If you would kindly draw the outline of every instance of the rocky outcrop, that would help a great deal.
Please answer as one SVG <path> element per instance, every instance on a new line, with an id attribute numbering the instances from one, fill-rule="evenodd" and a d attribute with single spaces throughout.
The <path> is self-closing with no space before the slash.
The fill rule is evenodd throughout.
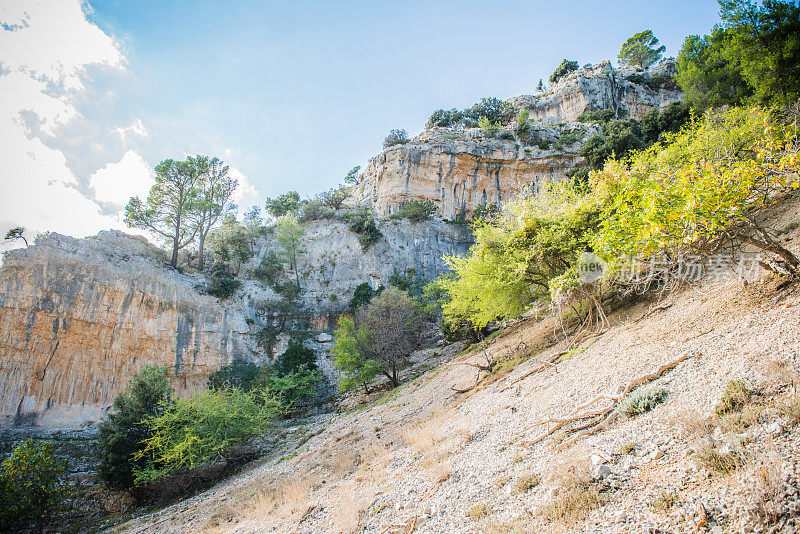
<path id="1" fill-rule="evenodd" d="M 269 230 L 257 243 L 257 255 L 241 270 L 242 288 L 226 302 L 203 293 L 204 275 L 195 272 L 182 273 L 169 267 L 164 253 L 140 238 L 116 232 L 102 232 L 93 238 L 79 239 L 53 234 L 38 238 L 34 246 L 6 253 L 0 273 L 0 422 L 34 423 L 46 427 L 75 427 L 101 418 L 133 374 L 150 364 L 169 366 L 171 382 L 179 396 L 187 396 L 205 388 L 209 374 L 236 358 L 261 363 L 271 362 L 275 354 L 264 354 L 255 342 L 257 332 L 264 326 L 270 304 L 280 298 L 270 287 L 248 278 L 263 256 L 278 246 Z M 300 265 L 304 318 L 316 330 L 332 329 L 341 313 L 346 312 L 355 287 L 366 281 L 374 287 L 385 284 L 394 272 L 405 273 L 412 267 L 419 276 L 434 278 L 446 268 L 443 255 L 465 253 L 471 241 L 468 227 L 435 221 L 414 224 L 398 220 L 379 223 L 383 238 L 364 252 L 348 225 L 333 220 L 307 223 Z M 327 356 L 332 342 L 324 335 L 306 343 L 318 353 L 318 366 L 328 378 L 327 392 L 335 382 L 335 372 Z"/>
<path id="2" fill-rule="evenodd" d="M 30 419 L 44 426 L 71 426 L 100 418 L 133 374 L 149 364 L 169 365 L 171 378 L 178 395 L 186 395 L 205 387 L 207 375 L 231 359 L 247 354 L 245 317 L 241 313 L 196 290 L 197 278 L 179 273 L 167 266 L 162 253 L 141 239 L 116 232 L 102 232 L 97 236 L 82 240 L 55 234 L 40 238 L 31 247 L 6 253 L 0 273 L 0 413 L 5 421 Z"/>
<path id="3" fill-rule="evenodd" d="M 406 144 L 391 147 L 369 161 L 360 178 L 351 201 L 355 204 L 372 206 L 380 216 L 393 213 L 407 200 L 432 200 L 442 218 L 453 219 L 462 216 L 469 217 L 479 205 L 501 204 L 525 190 L 535 190 L 548 181 L 559 179 L 582 161 L 579 152 L 582 143 L 597 131 L 595 125 L 576 122 L 583 112 L 609 108 L 639 120 L 649 111 L 662 108 L 680 99 L 681 93 L 651 82 L 668 80 L 675 73 L 674 60 L 666 60 L 649 70 L 631 68 L 615 69 L 607 62 L 594 66 L 588 65 L 563 78 L 546 92 L 512 98 L 508 100 L 517 110 L 528 109 L 531 126 L 524 132 L 517 131 L 515 122 L 491 137 L 478 128 L 438 128 L 427 130 Z"/>

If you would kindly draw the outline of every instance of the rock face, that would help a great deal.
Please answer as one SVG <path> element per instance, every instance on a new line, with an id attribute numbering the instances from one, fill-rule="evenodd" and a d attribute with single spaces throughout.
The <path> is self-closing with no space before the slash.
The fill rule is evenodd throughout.
<path id="1" fill-rule="evenodd" d="M 247 353 L 244 335 L 247 331 L 244 315 L 219 303 L 217 299 L 196 292 L 197 280 L 167 267 L 162 254 L 144 240 L 116 232 L 102 232 L 95 237 L 81 240 L 55 234 L 38 239 L 35 246 L 6 253 L 0 275 L 0 414 L 5 421 L 31 419 L 45 427 L 71 426 L 100 418 L 133 374 L 149 364 L 168 365 L 177 395 L 186 395 L 205 387 L 207 375 L 231 359 Z"/>
<path id="2" fill-rule="evenodd" d="M 78 426 L 101 418 L 133 374 L 150 364 L 169 366 L 171 383 L 179 396 L 187 396 L 206 387 L 208 375 L 236 358 L 260 363 L 269 362 L 275 355 L 262 353 L 255 343 L 255 335 L 263 325 L 264 309 L 280 297 L 262 283 L 248 278 L 262 256 L 278 247 L 272 234 L 259 240 L 257 256 L 242 269 L 243 286 L 235 296 L 223 302 L 200 291 L 206 279 L 199 273 L 183 274 L 169 267 L 164 253 L 142 239 L 117 232 L 102 232 L 93 238 L 77 239 L 54 234 L 38 239 L 34 246 L 6 253 L 0 273 L 0 423 L 31 423 L 50 428 Z M 342 222 L 318 221 L 306 225 L 305 250 L 299 265 L 304 307 L 314 330 L 332 329 L 340 313 L 346 312 L 355 287 L 365 281 L 376 287 L 387 282 L 393 272 L 405 273 L 412 266 L 418 275 L 433 278 L 446 268 L 442 255 L 465 253 L 470 243 L 470 232 L 462 225 L 449 225 L 438 220 L 412 224 L 407 221 L 384 221 L 379 225 L 384 237 L 363 253 L 356 235 Z M 319 367 L 328 378 L 327 392 L 334 383 L 336 373 L 327 357 L 331 342 L 326 336 L 307 344 L 317 351 Z"/>
<path id="3" fill-rule="evenodd" d="M 579 151 L 584 141 L 598 130 L 595 125 L 576 122 L 583 112 L 602 109 L 623 110 L 629 117 L 640 119 L 649 111 L 662 108 L 680 99 L 680 91 L 651 88 L 644 82 L 654 77 L 674 74 L 674 61 L 666 60 L 647 71 L 631 68 L 613 69 L 608 61 L 596 66 L 587 66 L 563 78 L 552 88 L 541 94 L 520 96 L 508 100 L 516 109 L 528 109 L 532 125 L 526 132 L 518 132 L 514 123 L 490 137 L 480 129 L 438 128 L 427 130 L 406 144 L 391 147 L 369 161 L 354 192 L 352 203 L 371 206 L 381 215 L 393 214 L 407 199 L 431 200 L 436 204 L 439 216 L 448 219 L 471 215 L 478 205 L 499 204 L 513 198 L 525 189 L 534 190 L 549 181 L 560 178 L 582 161 Z"/>

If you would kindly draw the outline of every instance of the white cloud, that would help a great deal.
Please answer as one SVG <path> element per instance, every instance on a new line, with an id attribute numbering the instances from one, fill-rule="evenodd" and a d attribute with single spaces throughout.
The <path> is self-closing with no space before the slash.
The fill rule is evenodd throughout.
<path id="1" fill-rule="evenodd" d="M 120 137 L 121 141 L 126 141 L 130 137 L 139 137 L 144 138 L 150 136 L 141 119 L 137 119 L 128 126 L 123 128 L 119 127 L 114 128 L 114 132 Z"/>
<path id="2" fill-rule="evenodd" d="M 103 228 L 122 228 L 119 217 L 104 215 L 99 205 L 79 191 L 79 180 L 68 167 L 64 153 L 45 145 L 28 127 L 35 125 L 42 134 L 56 136 L 60 128 L 78 116 L 74 103 L 81 91 L 86 68 L 93 65 L 121 69 L 125 61 L 114 40 L 86 19 L 80 0 L 36 1 L 4 1 L 0 7 L 0 96 L 0 154 L 4 167 L 0 180 L 4 192 L 0 197 L 0 212 L 6 225 L 24 225 L 31 233 L 48 230 L 79 236 L 92 234 Z M 122 175 L 126 169 L 142 170 L 136 155 L 126 156 L 115 167 L 107 166 L 97 173 L 102 195 L 110 200 L 121 193 L 121 189 L 109 184 L 110 177 Z"/>
<path id="3" fill-rule="evenodd" d="M 118 163 L 109 163 L 90 177 L 90 186 L 94 190 L 97 200 L 114 205 L 118 210 L 122 208 L 132 196 L 146 197 L 154 180 L 154 173 L 148 164 L 142 159 L 140 155 L 132 150 L 128 150 Z"/>

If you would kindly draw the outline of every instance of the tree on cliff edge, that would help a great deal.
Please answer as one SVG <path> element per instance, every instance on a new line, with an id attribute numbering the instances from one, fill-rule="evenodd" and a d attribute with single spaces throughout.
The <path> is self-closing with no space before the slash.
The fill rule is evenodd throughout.
<path id="1" fill-rule="evenodd" d="M 653 34 L 652 30 L 645 30 L 635 34 L 626 40 L 622 46 L 618 56 L 618 59 L 621 65 L 625 65 L 638 66 L 644 68 L 648 68 L 661 58 L 662 54 L 666 50 L 665 46 L 659 46 L 659 41 Z"/>
<path id="2" fill-rule="evenodd" d="M 200 172 L 200 178 L 197 189 L 197 193 L 192 202 L 191 217 L 197 228 L 199 257 L 198 262 L 198 269 L 202 270 L 204 266 L 204 247 L 207 235 L 220 219 L 234 191 L 238 185 L 238 181 L 228 175 L 229 167 L 216 157 L 210 159 L 206 156 L 198 156 L 196 162 Z"/>
<path id="3" fill-rule="evenodd" d="M 132 197 L 125 209 L 125 222 L 129 227 L 146 229 L 164 237 L 172 246 L 172 255 L 170 263 L 173 267 L 177 267 L 178 251 L 190 243 L 198 233 L 198 225 L 191 225 L 187 219 L 192 209 L 192 203 L 198 201 L 199 197 L 197 188 L 204 172 L 201 157 L 195 158 L 190 157 L 185 161 L 177 161 L 170 159 L 161 162 L 155 169 L 156 175 L 155 182 L 144 202 L 137 197 Z"/>

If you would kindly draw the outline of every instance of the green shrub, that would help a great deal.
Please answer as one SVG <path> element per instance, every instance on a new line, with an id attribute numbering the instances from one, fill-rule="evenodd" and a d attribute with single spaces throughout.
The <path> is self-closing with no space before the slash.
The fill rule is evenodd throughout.
<path id="1" fill-rule="evenodd" d="M 426 128 L 439 127 L 445 127 L 461 125 L 467 127 L 476 127 L 481 119 L 486 118 L 491 124 L 506 125 L 514 118 L 515 109 L 511 104 L 498 98 L 491 97 L 489 98 L 482 98 L 481 101 L 462 111 L 455 109 L 448 110 L 440 109 L 433 112 L 426 125 Z"/>
<path id="2" fill-rule="evenodd" d="M 550 142 L 546 140 L 542 140 L 538 142 L 538 147 L 542 150 L 548 150 L 550 147 Z"/>
<path id="3" fill-rule="evenodd" d="M 633 417 L 647 412 L 651 410 L 658 404 L 666 399 L 667 393 L 664 389 L 657 387 L 650 387 L 648 388 L 639 388 L 632 392 L 623 399 L 617 409 L 619 412 L 629 417 Z"/>
<path id="4" fill-rule="evenodd" d="M 554 84 L 558 82 L 561 78 L 578 69 L 578 62 L 565 59 L 563 59 L 561 63 L 551 75 L 549 81 Z"/>
<path id="5" fill-rule="evenodd" d="M 424 200 L 408 199 L 402 203 L 398 211 L 392 214 L 390 218 L 405 218 L 415 223 L 430 219 L 435 214 L 437 209 L 435 203 L 429 199 Z"/>
<path id="6" fill-rule="evenodd" d="M 491 122 L 488 118 L 484 116 L 478 120 L 478 126 L 482 129 L 484 133 L 491 137 L 495 135 L 501 127 L 501 125 L 498 120 L 498 122 Z"/>
<path id="7" fill-rule="evenodd" d="M 253 277 L 256 279 L 269 285 L 276 285 L 279 276 L 283 271 L 283 266 L 277 254 L 271 250 L 262 258 L 258 267 L 253 272 Z"/>
<path id="8" fill-rule="evenodd" d="M 382 284 L 378 289 L 374 290 L 372 288 L 368 283 L 365 282 L 360 284 L 355 288 L 353 297 L 350 302 L 350 308 L 353 312 L 357 311 L 360 307 L 369 303 L 375 295 L 379 294 L 384 288 Z"/>
<path id="9" fill-rule="evenodd" d="M 454 108 L 449 110 L 439 109 L 434 111 L 426 123 L 426 130 L 435 127 L 447 127 L 456 125 L 462 121 L 463 117 L 462 112 Z"/>
<path id="10" fill-rule="evenodd" d="M 529 110 L 527 109 L 521 109 L 518 114 L 517 119 L 517 132 L 523 132 L 527 131 L 530 127 Z"/>
<path id="11" fill-rule="evenodd" d="M 147 420 L 148 436 L 142 443 L 144 448 L 133 455 L 137 463 L 133 470 L 136 483 L 140 485 L 149 483 L 171 474 L 182 468 L 193 468 L 210 461 L 226 457 L 234 446 L 245 443 L 252 438 L 266 432 L 271 422 L 281 411 L 281 404 L 269 390 L 247 393 L 235 388 L 206 391 L 192 398 L 173 402 L 162 413 Z"/>
<path id="12" fill-rule="evenodd" d="M 218 262 L 216 262 L 212 268 L 212 272 L 209 278 L 209 283 L 207 287 L 208 294 L 223 300 L 232 296 L 241 285 L 240 281 L 236 280 L 233 274 L 228 267 Z"/>
<path id="13" fill-rule="evenodd" d="M 326 206 L 321 200 L 310 200 L 302 207 L 302 213 L 298 219 L 301 222 L 307 222 L 317 220 L 329 219 L 335 217 L 335 211 L 332 207 Z"/>
<path id="14" fill-rule="evenodd" d="M 3 532 L 22 530 L 30 523 L 34 523 L 40 533 L 51 516 L 61 504 L 67 494 L 65 479 L 67 463 L 56 458 L 53 453 L 53 441 L 38 442 L 31 439 L 16 447 L 10 456 L 0 464 L 0 528 Z"/>
<path id="15" fill-rule="evenodd" d="M 386 137 L 383 142 L 384 149 L 397 145 L 405 144 L 409 142 L 408 133 L 403 129 L 393 129 Z"/>
<path id="16" fill-rule="evenodd" d="M 750 402 L 752 394 L 741 380 L 730 380 L 721 398 L 715 408 L 715 412 L 718 416 L 722 416 L 731 412 L 740 411 L 746 404 Z"/>
<path id="17" fill-rule="evenodd" d="M 348 222 L 350 230 L 358 234 L 358 239 L 363 251 L 365 251 L 373 244 L 378 242 L 383 236 L 378 228 L 372 211 L 365 207 L 357 210 L 346 212 L 341 215 L 342 219 Z"/>
<path id="18" fill-rule="evenodd" d="M 252 381 L 257 377 L 259 370 L 258 366 L 253 363 L 242 360 L 234 360 L 233 362 L 220 368 L 220 369 L 210 375 L 208 379 L 208 388 L 214 390 L 234 387 L 246 391 L 250 391 Z"/>
<path id="19" fill-rule="evenodd" d="M 172 390 L 167 380 L 167 367 L 149 366 L 131 378 L 124 392 L 117 396 L 113 405 L 113 410 L 99 426 L 100 478 L 109 487 L 120 489 L 131 488 L 134 484 L 133 468 L 143 466 L 143 462 L 135 459 L 135 455 L 142 450 L 142 442 L 150 436 L 146 420 L 160 414 L 171 398 Z"/>
<path id="20" fill-rule="evenodd" d="M 479 220 L 490 219 L 500 214 L 500 208 L 498 204 L 496 203 L 483 204 L 484 203 L 477 205 L 472 215 L 472 220 L 476 221 Z"/>
<path id="21" fill-rule="evenodd" d="M 273 198 L 268 197 L 265 202 L 266 211 L 275 218 L 280 218 L 294 213 L 299 210 L 303 203 L 298 192 L 294 191 L 290 191 L 273 199 Z"/>
<path id="22" fill-rule="evenodd" d="M 671 76 L 666 74 L 654 75 L 649 77 L 639 74 L 631 74 L 626 77 L 626 80 L 636 84 L 645 86 L 656 91 L 661 89 L 670 90 L 677 90 L 680 88 L 676 80 Z"/>

